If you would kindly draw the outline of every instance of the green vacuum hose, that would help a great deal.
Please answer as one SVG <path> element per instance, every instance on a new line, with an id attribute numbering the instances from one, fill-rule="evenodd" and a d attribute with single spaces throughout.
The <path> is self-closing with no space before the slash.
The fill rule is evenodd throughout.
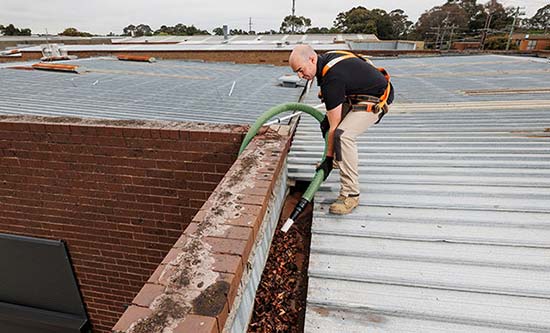
<path id="1" fill-rule="evenodd" d="M 241 154 L 262 126 L 265 123 L 273 117 L 278 114 L 289 111 L 301 111 L 310 115 L 320 122 L 324 119 L 325 115 L 318 110 L 308 105 L 299 103 L 286 103 L 274 107 L 262 114 L 250 128 L 245 137 L 239 151 L 239 155 Z M 298 216 L 312 199 L 322 183 L 324 179 L 324 171 L 320 169 L 316 173 L 309 186 L 290 216 L 281 229 L 283 232 L 287 232 L 290 227 Z M 325 141 L 325 147 L 322 158 L 322 162 L 326 156 L 328 135 Z"/>

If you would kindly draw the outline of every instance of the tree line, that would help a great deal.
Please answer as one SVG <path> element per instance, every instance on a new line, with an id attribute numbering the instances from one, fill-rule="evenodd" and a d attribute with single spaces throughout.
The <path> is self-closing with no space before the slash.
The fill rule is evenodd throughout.
<path id="1" fill-rule="evenodd" d="M 0 35 L 13 36 L 30 36 L 31 34 L 31 29 L 27 28 L 20 29 L 15 27 L 13 24 L 9 24 L 6 26 L 0 24 Z"/>
<path id="2" fill-rule="evenodd" d="M 347 11 L 336 14 L 332 27 L 312 27 L 310 18 L 303 16 L 285 16 L 278 30 L 271 30 L 260 32 L 232 29 L 227 32 L 231 35 L 246 34 L 284 34 L 293 33 L 297 34 L 312 33 L 353 33 L 374 34 L 382 40 L 394 39 L 421 40 L 426 42 L 427 47 L 438 48 L 445 44 L 450 46 L 450 41 L 474 41 L 491 42 L 491 36 L 497 36 L 509 32 L 513 25 L 517 32 L 536 33 L 547 33 L 550 23 L 550 4 L 543 6 L 530 18 L 524 18 L 519 8 L 506 7 L 498 1 L 491 1 L 479 4 L 477 0 L 447 0 L 444 4 L 433 7 L 422 14 L 416 23 L 410 21 L 408 15 L 401 9 L 396 9 L 388 12 L 382 9 L 371 9 L 361 6 L 354 7 Z M 211 35 L 209 31 L 194 26 L 179 23 L 173 26 L 163 25 L 155 30 L 147 24 L 129 25 L 123 29 L 122 36 L 189 35 Z M 0 25 L 0 34 L 7 35 L 31 35 L 31 29 L 18 29 L 12 23 L 6 26 Z M 58 34 L 64 36 L 78 36 L 85 37 L 93 35 L 71 27 Z M 223 35 L 223 30 L 220 26 L 212 30 L 213 35 Z M 115 36 L 113 32 L 108 36 Z"/>

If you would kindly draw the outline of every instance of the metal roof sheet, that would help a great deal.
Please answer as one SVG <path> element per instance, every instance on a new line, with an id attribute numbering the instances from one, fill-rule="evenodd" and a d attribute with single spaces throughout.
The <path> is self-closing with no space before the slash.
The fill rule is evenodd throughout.
<path id="1" fill-rule="evenodd" d="M 463 89 L 513 89 L 529 87 L 548 88 L 548 64 L 521 58 L 493 56 L 471 56 L 376 61 L 392 74 L 397 93 L 396 104 L 384 120 L 358 139 L 360 163 L 361 204 L 353 213 L 345 216 L 327 214 L 329 204 L 338 194 L 339 181 L 337 171 L 330 176 L 316 195 L 312 232 L 308 298 L 305 332 L 550 332 L 550 148 L 550 93 L 526 94 L 488 94 L 472 96 L 461 93 Z M 310 180 L 323 148 L 318 126 L 311 117 L 304 116 L 300 121 L 289 158 L 289 178 Z M 308 97 L 309 103 L 318 104 L 312 92 Z"/>
<path id="2" fill-rule="evenodd" d="M 373 34 L 299 34 L 295 35 L 289 34 L 277 34 L 273 35 L 265 34 L 260 34 L 256 35 L 229 35 L 229 43 L 239 43 L 239 42 L 255 40 L 265 43 L 283 40 L 295 43 L 297 42 L 312 43 L 333 43 L 335 39 L 342 40 L 369 41 L 376 41 L 380 40 Z M 220 43 L 225 40 L 223 36 L 209 35 L 196 35 L 192 36 L 153 36 L 129 37 L 113 39 L 112 43 L 159 43 L 168 41 L 177 41 L 184 43 L 191 41 L 201 41 L 211 43 Z"/>
<path id="3" fill-rule="evenodd" d="M 94 45 L 64 45 L 63 49 L 70 52 L 83 51 L 103 51 L 114 52 L 137 51 L 159 52 L 168 51 L 259 51 L 282 50 L 291 51 L 296 45 L 292 44 L 260 43 L 229 43 L 225 44 L 221 43 L 212 43 L 208 42 L 168 44 L 116 44 Z M 319 44 L 311 45 L 317 50 L 322 50 L 349 49 L 348 44 L 337 44 L 328 43 L 324 44 Z M 23 52 L 40 52 L 41 48 L 37 46 L 19 49 Z"/>
<path id="4" fill-rule="evenodd" d="M 0 67 L 0 94 L 2 101 L 0 105 L 0 114 L 27 114 L 53 116 L 66 116 L 120 119 L 149 119 L 239 124 L 244 123 L 252 123 L 261 114 L 274 105 L 286 102 L 295 101 L 302 90 L 280 87 L 277 78 L 291 72 L 289 68 L 264 65 L 241 65 L 226 63 L 209 63 L 186 61 L 159 61 L 153 64 L 147 63 L 117 61 L 112 58 L 94 58 L 65 62 L 81 65 L 86 71 L 83 75 L 52 72 L 15 70 Z"/>

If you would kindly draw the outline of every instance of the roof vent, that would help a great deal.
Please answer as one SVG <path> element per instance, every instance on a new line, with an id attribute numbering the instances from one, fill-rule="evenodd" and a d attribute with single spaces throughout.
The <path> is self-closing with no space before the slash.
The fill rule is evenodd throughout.
<path id="1" fill-rule="evenodd" d="M 296 75 L 288 74 L 290 75 L 285 75 L 278 78 L 279 83 L 282 87 L 295 88 L 299 86 L 302 80 Z"/>
<path id="2" fill-rule="evenodd" d="M 78 57 L 73 55 L 69 56 L 67 50 L 62 48 L 60 44 L 44 44 L 40 45 L 42 54 L 41 61 L 48 61 L 69 60 L 73 60 Z"/>
<path id="3" fill-rule="evenodd" d="M 224 41 L 227 41 L 228 39 L 228 27 L 227 25 L 223 25 L 223 29 L 222 27 L 223 31 Z"/>

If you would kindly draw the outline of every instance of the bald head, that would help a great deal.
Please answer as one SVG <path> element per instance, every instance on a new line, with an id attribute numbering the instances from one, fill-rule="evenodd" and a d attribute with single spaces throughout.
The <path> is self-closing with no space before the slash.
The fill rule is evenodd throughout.
<path id="1" fill-rule="evenodd" d="M 289 58 L 289 63 L 296 59 L 306 60 L 310 57 L 312 56 L 316 56 L 316 54 L 313 48 L 309 45 L 297 45 L 293 50 Z"/>
<path id="2" fill-rule="evenodd" d="M 313 48 L 309 45 L 297 45 L 293 50 L 290 55 L 289 60 L 289 64 L 293 71 L 297 73 L 299 77 L 304 78 L 310 81 L 315 75 L 316 71 L 317 59 L 317 55 Z"/>

